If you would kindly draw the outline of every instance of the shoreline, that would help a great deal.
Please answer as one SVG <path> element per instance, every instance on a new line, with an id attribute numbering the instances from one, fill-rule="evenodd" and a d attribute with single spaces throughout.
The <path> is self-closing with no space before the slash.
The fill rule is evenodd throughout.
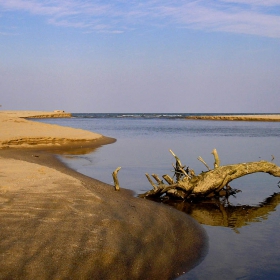
<path id="1" fill-rule="evenodd" d="M 73 128 L 47 124 L 43 123 L 39 123 L 33 120 L 29 120 L 28 118 L 56 118 L 64 116 L 68 118 L 69 113 L 64 113 L 33 111 L 0 111 L 0 129 L 1 133 L 0 138 L 0 149 L 7 148 L 32 148 L 34 145 L 43 147 L 48 146 L 52 147 L 55 146 L 62 146 L 70 144 L 81 144 L 91 142 L 103 137 L 102 135 L 88 131 Z"/>
<path id="2" fill-rule="evenodd" d="M 0 278 L 21 279 L 66 279 L 168 279 L 177 277 L 197 265 L 207 253 L 207 237 L 205 231 L 195 220 L 183 213 L 164 205 L 133 197 L 132 191 L 121 189 L 118 193 L 112 186 L 86 176 L 71 169 L 57 159 L 56 153 L 88 153 L 103 145 L 113 143 L 115 139 L 96 134 L 88 135 L 87 140 L 79 139 L 78 135 L 84 135 L 83 131 L 67 128 L 68 138 L 73 138 L 70 133 L 75 133 L 75 142 L 61 141 L 59 137 L 55 137 L 57 143 L 44 145 L 19 145 L 0 149 L 1 176 L 0 187 L 0 206 L 1 234 L 0 249 L 2 256 Z M 17 122 L 13 123 L 10 118 L 9 125 L 19 127 Z M 53 129 L 58 132 L 54 125 L 48 125 L 47 130 Z M 19 124 L 31 128 L 25 120 Z M 37 123 L 39 127 L 47 128 L 41 123 Z M 25 129 L 25 135 L 31 132 Z"/>
<path id="3" fill-rule="evenodd" d="M 71 118 L 72 116 L 72 114 L 64 111 L 62 110 L 54 110 L 53 112 L 43 111 L 12 111 L 8 110 L 10 111 L 0 111 L 0 116 L 4 114 L 10 117 L 29 118 Z"/>
<path id="4" fill-rule="evenodd" d="M 272 122 L 280 122 L 280 114 L 273 114 L 263 115 L 259 114 L 253 115 L 246 115 L 242 114 L 238 115 L 237 114 L 235 115 L 209 115 L 193 116 L 189 116 L 184 119 L 199 120 L 205 120 L 224 121 L 253 121 Z"/>

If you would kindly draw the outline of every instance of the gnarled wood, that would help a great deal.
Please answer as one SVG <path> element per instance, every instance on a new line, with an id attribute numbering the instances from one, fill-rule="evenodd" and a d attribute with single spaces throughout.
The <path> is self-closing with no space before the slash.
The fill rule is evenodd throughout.
<path id="1" fill-rule="evenodd" d="M 220 160 L 216 148 L 212 152 L 215 160 L 214 165 L 214 169 L 203 172 L 197 175 L 189 168 L 182 165 L 180 160 L 170 149 L 170 151 L 176 160 L 176 166 L 173 165 L 174 169 L 174 177 L 176 177 L 176 182 L 169 175 L 164 175 L 163 178 L 167 181 L 168 185 L 164 184 L 157 176 L 156 180 L 158 184 L 154 184 L 150 177 L 146 174 L 150 182 L 154 189 L 143 194 L 139 197 L 156 197 L 167 196 L 187 200 L 191 200 L 197 198 L 203 198 L 215 196 L 220 196 L 228 197 L 229 195 L 236 194 L 240 190 L 233 190 L 228 184 L 233 180 L 246 175 L 258 172 L 264 172 L 276 177 L 280 177 L 280 167 L 271 162 L 265 161 L 252 162 L 242 163 L 224 166 L 220 166 Z M 197 158 L 209 169 L 210 169 L 201 157 Z"/>

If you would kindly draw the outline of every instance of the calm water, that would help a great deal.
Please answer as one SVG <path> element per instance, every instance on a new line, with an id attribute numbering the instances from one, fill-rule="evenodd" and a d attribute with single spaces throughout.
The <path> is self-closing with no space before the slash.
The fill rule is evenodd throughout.
<path id="1" fill-rule="evenodd" d="M 116 143 L 99 148 L 91 153 L 84 155 L 70 155 L 61 157 L 69 166 L 82 173 L 108 183 L 113 184 L 111 174 L 118 166 L 122 167 L 118 175 L 121 187 L 131 189 L 137 194 L 151 189 L 144 173 L 155 173 L 159 175 L 171 174 L 173 157 L 169 152 L 170 148 L 179 156 L 182 162 L 193 169 L 198 173 L 205 170 L 204 165 L 196 159 L 200 155 L 211 167 L 214 161 L 211 152 L 216 147 L 223 165 L 250 161 L 271 160 L 273 155 L 275 164 L 280 165 L 280 151 L 279 147 L 280 123 L 258 122 L 195 121 L 182 119 L 185 114 L 75 114 L 73 119 L 48 119 L 39 121 L 80 128 L 100 133 L 117 139 Z M 241 189 L 242 193 L 230 198 L 230 205 L 224 206 L 217 203 L 205 203 L 197 205 L 192 205 L 185 203 L 177 203 L 172 206 L 187 213 L 200 222 L 207 232 L 209 237 L 209 251 L 204 261 L 191 271 L 178 279 L 280 279 L 280 214 L 279 208 L 280 198 L 279 179 L 267 174 L 258 173 L 235 180 L 231 183 L 231 187 Z"/>

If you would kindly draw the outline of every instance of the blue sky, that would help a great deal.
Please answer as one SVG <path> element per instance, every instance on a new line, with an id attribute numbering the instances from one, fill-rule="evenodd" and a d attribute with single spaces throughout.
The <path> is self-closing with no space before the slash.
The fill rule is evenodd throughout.
<path id="1" fill-rule="evenodd" d="M 280 95 L 280 0 L 261 1 L 257 0 L 186 1 L 161 0 L 131 1 L 41 0 L 0 0 L 0 102 L 3 110 L 50 110 L 61 109 L 72 112 L 194 112 L 279 113 Z"/>

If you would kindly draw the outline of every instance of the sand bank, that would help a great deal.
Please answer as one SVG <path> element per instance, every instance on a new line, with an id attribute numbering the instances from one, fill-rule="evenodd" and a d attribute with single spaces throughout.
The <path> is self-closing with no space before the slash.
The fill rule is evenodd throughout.
<path id="1" fill-rule="evenodd" d="M 0 111 L 0 115 L 6 115 L 11 117 L 28 118 L 68 118 L 72 117 L 72 114 L 64 111 L 62 110 L 56 110 L 52 112 L 44 111 Z"/>
<path id="2" fill-rule="evenodd" d="M 234 121 L 261 121 L 276 122 L 280 122 L 280 114 L 277 114 L 273 115 L 269 114 L 269 115 L 226 115 L 213 115 L 193 116 L 189 116 L 185 118 L 187 119 L 206 120 L 215 120 Z"/>
<path id="3" fill-rule="evenodd" d="M 189 270 L 199 262 L 207 249 L 207 239 L 201 226 L 185 214 L 168 207 L 145 200 L 134 198 L 129 191 L 123 190 L 116 192 L 113 187 L 78 173 L 66 167 L 53 156 L 50 148 L 54 147 L 56 153 L 76 153 L 92 151 L 98 146 L 112 142 L 112 139 L 74 129 L 59 129 L 55 126 L 38 124 L 36 134 L 32 129 L 35 124 L 16 117 L 8 118 L 1 116 L 0 123 L 0 142 L 9 141 L 8 134 L 14 139 L 20 136 L 19 132 L 11 132 L 20 129 L 22 139 L 33 137 L 33 148 L 23 149 L 4 148 L 0 150 L 0 250 L 1 254 L 0 279 L 170 279 Z M 47 133 L 57 141 L 50 147 L 36 145 L 36 137 L 46 137 Z M 62 145 L 60 133 L 64 133 L 63 138 L 88 141 L 83 147 L 70 143 Z M 23 142 L 19 145 L 10 145 L 19 147 L 26 146 Z M 10 135 L 2 129 L 9 130 Z"/>
<path id="4" fill-rule="evenodd" d="M 33 111 L 0 111 L 0 148 L 31 147 L 34 145 L 49 146 L 57 145 L 56 146 L 72 143 L 85 142 L 83 143 L 94 141 L 102 137 L 102 135 L 79 129 L 58 126 L 56 125 L 45 124 L 25 119 L 26 118 L 45 118 L 62 117 L 65 113 L 67 117 L 70 113 L 41 112 Z"/>

